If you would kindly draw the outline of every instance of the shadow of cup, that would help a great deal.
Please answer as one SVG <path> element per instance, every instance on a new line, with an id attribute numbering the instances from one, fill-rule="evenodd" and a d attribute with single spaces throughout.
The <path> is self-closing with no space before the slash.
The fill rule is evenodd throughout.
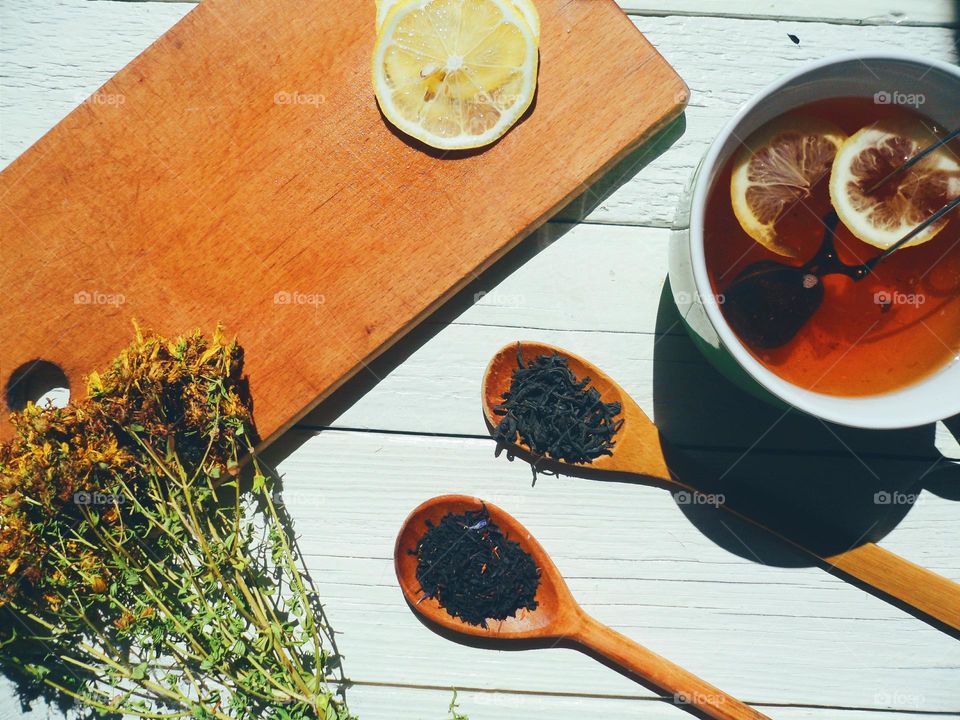
<path id="1" fill-rule="evenodd" d="M 673 300 L 668 279 L 661 297 L 654 357 L 654 414 L 669 449 L 667 459 L 676 476 L 823 556 L 844 552 L 863 543 L 878 541 L 895 528 L 922 497 L 925 486 L 951 487 L 956 500 L 960 467 L 945 460 L 935 445 L 936 425 L 893 431 L 863 430 L 831 424 L 786 406 L 777 406 L 757 398 L 732 384 L 707 362 L 687 334 Z M 706 536 L 729 551 L 753 561 L 782 566 L 809 565 L 811 560 L 759 531 L 721 513 L 707 503 L 694 504 L 675 494 L 686 517 Z M 960 425 L 956 418 L 947 421 L 956 436 Z"/>

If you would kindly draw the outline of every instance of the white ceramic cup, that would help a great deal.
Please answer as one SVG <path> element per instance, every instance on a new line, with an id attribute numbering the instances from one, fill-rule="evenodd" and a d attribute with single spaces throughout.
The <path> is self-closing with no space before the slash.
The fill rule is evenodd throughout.
<path id="1" fill-rule="evenodd" d="M 697 169 L 680 206 L 672 234 L 670 254 L 670 281 L 676 304 L 692 338 L 706 356 L 723 374 L 757 396 L 786 404 L 823 419 L 850 426 L 874 429 L 893 429 L 923 425 L 960 413 L 960 354 L 940 370 L 896 391 L 864 397 L 841 397 L 811 391 L 792 384 L 769 370 L 752 356 L 725 321 L 708 277 L 703 244 L 706 204 L 711 185 L 742 141 L 763 124 L 786 112 L 813 101 L 835 97 L 867 97 L 879 103 L 904 102 L 915 104 L 919 111 L 950 130 L 960 124 L 960 67 L 897 52 L 843 54 L 810 64 L 772 84 L 748 101 L 721 131 Z M 950 222 L 960 222 L 955 215 Z"/>

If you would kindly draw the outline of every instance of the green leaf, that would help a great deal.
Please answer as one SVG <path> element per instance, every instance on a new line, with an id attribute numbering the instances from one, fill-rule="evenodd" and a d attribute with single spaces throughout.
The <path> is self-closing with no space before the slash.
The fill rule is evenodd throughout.
<path id="1" fill-rule="evenodd" d="M 136 680 L 141 680 L 145 678 L 148 666 L 146 662 L 143 662 L 135 667 L 132 672 L 132 678 Z"/>
<path id="2" fill-rule="evenodd" d="M 256 493 L 261 493 L 265 486 L 267 479 L 264 475 L 258 472 L 254 474 L 252 491 Z"/>

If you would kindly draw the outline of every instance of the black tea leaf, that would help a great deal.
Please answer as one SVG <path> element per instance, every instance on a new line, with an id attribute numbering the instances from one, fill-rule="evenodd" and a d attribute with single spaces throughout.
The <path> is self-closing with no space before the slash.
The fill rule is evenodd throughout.
<path id="1" fill-rule="evenodd" d="M 514 616 L 521 609 L 535 610 L 538 605 L 535 599 L 540 580 L 540 571 L 532 557 L 523 550 L 517 542 L 508 539 L 497 525 L 493 524 L 485 507 L 480 510 L 445 515 L 436 526 L 427 520 L 427 531 L 414 549 L 407 552 L 418 557 L 417 577 L 425 597 L 434 597 L 449 614 L 470 624 L 485 627 L 488 620 L 501 620 Z"/>
<path id="2" fill-rule="evenodd" d="M 503 403 L 494 407 L 495 414 L 504 417 L 494 429 L 494 437 L 499 443 L 514 444 L 518 435 L 524 444 L 537 454 L 572 463 L 588 463 L 603 455 L 611 455 L 614 445 L 613 438 L 624 421 L 615 419 L 622 409 L 619 402 L 604 403 L 597 388 L 589 386 L 591 378 L 578 379 L 568 366 L 567 359 L 558 354 L 538 356 L 525 365 L 521 349 L 518 343 L 518 367 L 514 370 L 510 389 L 502 395 Z"/>

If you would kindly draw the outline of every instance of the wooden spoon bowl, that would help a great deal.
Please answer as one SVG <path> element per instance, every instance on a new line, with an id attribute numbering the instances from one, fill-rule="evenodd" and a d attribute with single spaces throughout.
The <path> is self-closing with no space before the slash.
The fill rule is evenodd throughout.
<path id="1" fill-rule="evenodd" d="M 474 497 L 459 495 L 443 495 L 424 502 L 409 515 L 399 532 L 394 551 L 395 569 L 403 595 L 413 610 L 430 622 L 446 630 L 474 637 L 512 641 L 568 639 L 630 672 L 668 697 L 683 699 L 682 707 L 700 712 L 717 720 L 770 720 L 766 716 L 590 617 L 574 599 L 561 574 L 547 553 L 527 529 L 509 514 L 498 507 Z M 418 558 L 408 551 L 415 549 L 427 528 L 427 520 L 437 525 L 444 516 L 483 509 L 487 510 L 490 520 L 532 557 L 540 571 L 540 582 L 536 596 L 538 607 L 533 611 L 522 609 L 513 617 L 502 620 L 487 620 L 487 627 L 471 625 L 451 615 L 432 597 L 425 597 L 416 576 Z"/>
<path id="2" fill-rule="evenodd" d="M 565 582 L 549 556 L 529 531 L 510 515 L 494 505 L 484 502 L 478 498 L 461 495 L 445 495 L 427 501 L 416 508 L 405 521 L 395 544 L 395 567 L 400 586 L 406 600 L 417 612 L 430 621 L 448 630 L 478 637 L 508 639 L 534 639 L 563 637 L 569 633 L 573 624 L 570 618 L 563 615 L 563 611 L 575 603 Z M 414 550 L 427 528 L 427 521 L 437 524 L 449 513 L 460 514 L 483 509 L 487 509 L 492 521 L 512 540 L 516 541 L 526 553 L 532 556 L 541 572 L 541 580 L 536 595 L 537 609 L 532 611 L 523 609 L 515 616 L 502 620 L 490 620 L 485 628 L 467 623 L 449 614 L 434 597 L 424 598 L 416 573 L 419 558 L 407 551 Z"/>
<path id="3" fill-rule="evenodd" d="M 592 471 L 625 472 L 669 479 L 670 475 L 663 453 L 659 431 L 652 421 L 629 394 L 624 391 L 611 377 L 583 358 L 546 343 L 524 341 L 503 347 L 488 364 L 482 384 L 482 406 L 487 423 L 492 431 L 502 419 L 493 409 L 503 402 L 502 395 L 510 388 L 513 372 L 518 366 L 518 351 L 522 351 L 525 361 L 541 355 L 559 354 L 567 359 L 568 368 L 580 379 L 590 377 L 591 385 L 599 391 L 604 402 L 617 402 L 621 403 L 623 424 L 614 438 L 615 445 L 613 454 L 600 456 L 591 463 L 552 463 Z M 515 445 L 528 454 L 535 453 L 519 440 Z"/>

